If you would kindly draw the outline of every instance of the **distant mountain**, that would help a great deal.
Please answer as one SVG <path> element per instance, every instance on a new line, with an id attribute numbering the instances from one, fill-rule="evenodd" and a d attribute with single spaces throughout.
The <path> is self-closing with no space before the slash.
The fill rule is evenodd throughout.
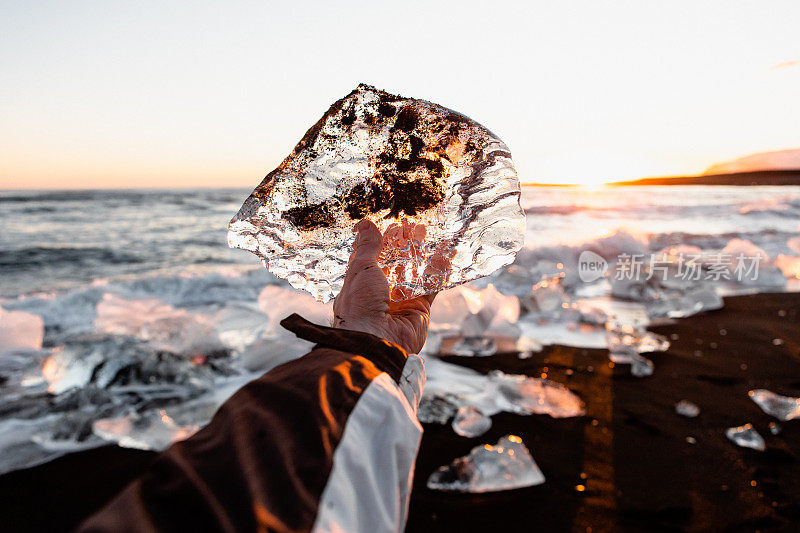
<path id="1" fill-rule="evenodd" d="M 775 170 L 800 170 L 800 149 L 790 149 L 786 150 L 757 153 L 726 162 L 713 165 L 704 172 L 705 175 L 738 173 L 758 171 Z"/>
<path id="2" fill-rule="evenodd" d="M 663 176 L 611 182 L 607 185 L 725 185 L 744 186 L 767 185 L 800 185 L 800 148 L 786 150 L 758 153 L 742 157 L 732 161 L 712 165 L 703 174 L 686 176 Z M 539 183 L 528 183 L 524 185 L 539 186 L 571 187 L 575 185 Z"/>
<path id="3" fill-rule="evenodd" d="M 771 185 L 800 185 L 800 170 L 760 170 L 762 171 L 739 172 L 716 174 L 707 174 L 696 176 L 656 177 L 636 180 L 611 183 L 610 185 L 717 185 L 740 186 Z"/>

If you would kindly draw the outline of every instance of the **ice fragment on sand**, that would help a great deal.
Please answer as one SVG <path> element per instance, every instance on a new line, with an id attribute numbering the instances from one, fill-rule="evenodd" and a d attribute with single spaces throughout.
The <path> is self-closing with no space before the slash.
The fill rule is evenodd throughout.
<path id="1" fill-rule="evenodd" d="M 580 398 L 560 383 L 542 378 L 533 378 L 522 375 L 512 375 L 496 370 L 489 373 L 489 384 L 495 386 L 494 403 L 500 410 L 520 414 L 548 414 L 555 418 L 579 416 L 583 414 Z"/>
<path id="2" fill-rule="evenodd" d="M 455 414 L 458 407 L 451 396 L 446 394 L 438 394 L 434 395 L 424 395 L 418 408 L 417 415 L 420 422 L 425 423 L 433 423 L 444 424 Z"/>
<path id="3" fill-rule="evenodd" d="M 663 351 L 667 350 L 670 344 L 666 337 L 642 330 L 637 329 L 632 326 L 617 324 L 609 321 L 606 326 L 606 339 L 611 361 L 617 364 L 631 364 L 631 374 L 637 377 L 651 376 L 654 370 L 654 365 L 652 361 L 640 355 L 640 353 Z"/>
<path id="4" fill-rule="evenodd" d="M 494 134 L 465 116 L 430 102 L 396 96 L 363 84 L 338 102 L 310 129 L 288 157 L 260 183 L 229 224 L 228 245 L 255 252 L 274 274 L 289 281 L 294 287 L 308 291 L 318 300 L 330 301 L 341 288 L 354 238 L 351 227 L 363 217 L 373 220 L 385 236 L 380 260 L 394 289 L 392 299 L 404 299 L 441 290 L 486 275 L 511 262 L 522 245 L 525 227 L 524 214 L 519 204 L 520 188 L 507 146 Z"/>
<path id="5" fill-rule="evenodd" d="M 451 337 L 461 337 L 449 351 L 454 355 L 473 357 L 483 357 L 493 355 L 497 350 L 496 336 L 516 338 L 519 334 L 518 321 L 520 313 L 520 307 L 518 297 L 502 295 L 491 283 L 485 289 L 477 290 L 469 286 L 459 286 L 442 294 L 441 302 L 438 306 L 439 298 L 434 303 L 431 314 L 431 331 Z"/>
<path id="6" fill-rule="evenodd" d="M 516 349 L 518 352 L 518 359 L 527 359 L 531 358 L 534 352 L 540 352 L 544 347 L 536 340 L 526 336 L 522 336 L 517 339 L 516 345 Z"/>
<path id="7" fill-rule="evenodd" d="M 201 427 L 208 423 L 220 405 L 253 377 L 244 375 L 219 380 L 215 385 L 215 390 L 180 404 L 159 408 L 154 408 L 121 416 L 103 418 L 93 421 L 92 432 L 97 436 L 108 441 L 114 442 L 123 447 L 161 451 L 176 441 L 185 439 L 191 436 Z"/>
<path id="8" fill-rule="evenodd" d="M 675 409 L 676 413 L 680 415 L 685 417 L 692 418 L 697 417 L 700 413 L 700 408 L 695 404 L 687 400 L 681 400 L 675 405 Z"/>
<path id="9" fill-rule="evenodd" d="M 484 445 L 473 448 L 469 455 L 456 459 L 449 465 L 441 467 L 430 476 L 427 482 L 427 487 L 436 490 L 478 493 L 507 490 L 542 484 L 546 479 L 520 438 L 511 434 L 500 439 L 496 445 Z"/>
<path id="10" fill-rule="evenodd" d="M 497 352 L 497 345 L 495 340 L 491 337 L 464 337 L 455 344 L 451 350 L 452 355 L 472 357 L 485 357 L 493 355 Z"/>
<path id="11" fill-rule="evenodd" d="M 467 300 L 466 293 L 468 292 L 459 290 L 467 287 L 456 287 L 439 293 L 433 303 L 431 309 L 429 332 L 434 332 L 451 336 L 455 336 L 460 334 L 463 321 L 471 312 L 471 306 Z"/>
<path id="12" fill-rule="evenodd" d="M 532 339 L 542 345 L 551 345 L 555 344 L 585 348 L 603 348 L 607 346 L 604 329 L 588 324 L 580 324 L 574 321 L 548 320 L 538 320 L 528 314 L 517 323 L 521 337 Z"/>
<path id="13" fill-rule="evenodd" d="M 552 278 L 543 280 L 532 287 L 532 292 L 525 301 L 526 306 L 533 312 L 542 315 L 549 315 L 558 314 L 562 309 L 562 305 L 568 300 L 563 290 L 561 276 L 557 276 Z"/>
<path id="14" fill-rule="evenodd" d="M 637 377 L 646 377 L 652 375 L 654 371 L 654 365 L 651 360 L 641 356 L 635 355 L 631 362 L 631 374 Z"/>
<path id="15" fill-rule="evenodd" d="M 73 389 L 82 389 L 90 385 L 103 389 L 112 388 L 121 395 L 121 388 L 141 388 L 136 397 L 146 398 L 151 394 L 183 397 L 190 396 L 193 392 L 212 388 L 215 376 L 221 373 L 231 373 L 224 359 L 212 358 L 213 364 L 198 364 L 194 357 L 155 350 L 143 341 L 129 337 L 95 336 L 74 339 L 63 347 L 56 348 L 42 365 L 42 374 L 48 383 L 48 393 L 60 394 Z"/>
<path id="16" fill-rule="evenodd" d="M 660 294 L 659 298 L 647 301 L 647 314 L 652 318 L 668 317 L 671 318 L 681 318 L 690 316 L 698 313 L 704 311 L 714 310 L 722 308 L 723 304 L 722 298 L 711 288 L 701 288 L 690 289 L 681 294 L 672 295 L 665 293 Z"/>
<path id="17" fill-rule="evenodd" d="M 450 413 L 451 416 L 459 406 L 474 406 L 488 416 L 503 411 L 526 415 L 531 414 L 547 414 L 555 418 L 581 416 L 583 412 L 580 397 L 561 384 L 547 379 L 535 378 L 522 375 L 510 375 L 496 370 L 486 376 L 468 368 L 444 362 L 435 357 L 429 357 L 426 361 L 427 381 L 423 398 L 423 404 L 432 400 L 439 402 L 443 399 L 455 406 Z"/>
<path id="18" fill-rule="evenodd" d="M 766 448 L 765 441 L 757 431 L 753 428 L 752 424 L 748 423 L 742 426 L 728 428 L 726 431 L 726 437 L 739 446 L 749 448 L 760 451 L 764 451 Z"/>
<path id="19" fill-rule="evenodd" d="M 504 295 L 495 288 L 493 284 L 489 284 L 486 288 L 478 291 L 466 286 L 456 288 L 462 294 L 466 302 L 469 313 L 464 318 L 461 324 L 461 333 L 465 336 L 498 335 L 517 336 L 519 331 L 516 325 L 520 315 L 520 304 L 517 297 Z"/>
<path id="20" fill-rule="evenodd" d="M 791 397 L 779 395 L 766 389 L 757 389 L 749 391 L 748 395 L 764 412 L 780 420 L 785 421 L 791 420 L 800 417 L 800 398 Z"/>
<path id="21" fill-rule="evenodd" d="M 159 410 L 159 416 L 128 415 L 120 418 L 96 420 L 93 424 L 93 430 L 94 434 L 108 441 L 115 442 L 123 447 L 147 450 L 162 450 L 169 446 L 174 441 L 186 439 L 195 433 L 200 427 L 195 424 L 182 426 L 175 423 L 172 418 L 167 415 L 165 410 Z"/>
<path id="22" fill-rule="evenodd" d="M 97 305 L 97 315 L 95 319 L 95 326 L 97 330 L 116 335 L 131 335 L 147 341 L 154 347 L 174 353 L 191 354 L 201 353 L 206 354 L 224 349 L 215 327 L 199 315 L 180 309 L 176 309 L 159 299 L 154 298 L 126 300 L 108 292 Z"/>
<path id="23" fill-rule="evenodd" d="M 490 429 L 492 424 L 491 418 L 485 415 L 477 408 L 470 406 L 463 406 L 458 409 L 453 419 L 452 424 L 453 430 L 459 435 L 466 437 L 476 437 L 482 435 Z"/>
<path id="24" fill-rule="evenodd" d="M 620 358 L 624 355 L 633 355 L 643 353 L 665 351 L 669 348 L 670 344 L 666 337 L 646 331 L 633 328 L 632 326 L 621 326 L 609 322 L 606 326 L 606 338 L 608 349 L 613 354 L 617 354 Z"/>
<path id="25" fill-rule="evenodd" d="M 770 422 L 769 425 L 769 429 L 772 434 L 775 435 L 779 434 L 782 430 L 782 428 L 779 423 L 774 422 Z"/>

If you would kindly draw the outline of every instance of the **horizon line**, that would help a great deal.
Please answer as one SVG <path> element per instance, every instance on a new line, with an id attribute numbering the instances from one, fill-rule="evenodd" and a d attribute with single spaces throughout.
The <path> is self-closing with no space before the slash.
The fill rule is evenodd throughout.
<path id="1" fill-rule="evenodd" d="M 529 181 L 520 181 L 520 186 L 565 187 L 589 187 L 605 185 L 622 185 L 650 180 L 661 180 L 701 178 L 723 176 L 743 175 L 758 173 L 787 172 L 800 172 L 800 168 L 795 169 L 762 169 L 720 173 L 710 173 L 648 176 L 628 179 L 615 179 L 603 180 L 592 183 L 583 182 Z M 32 192 L 43 191 L 58 192 L 81 191 L 118 191 L 135 190 L 144 191 L 151 190 L 155 191 L 162 190 L 206 190 L 229 189 L 253 189 L 259 185 L 260 181 L 255 185 L 210 185 L 188 186 L 182 185 L 148 186 L 144 187 L 130 186 L 106 187 L 86 187 L 82 186 L 50 188 L 46 187 L 20 188 L 6 188 L 0 187 L 0 192 Z"/>

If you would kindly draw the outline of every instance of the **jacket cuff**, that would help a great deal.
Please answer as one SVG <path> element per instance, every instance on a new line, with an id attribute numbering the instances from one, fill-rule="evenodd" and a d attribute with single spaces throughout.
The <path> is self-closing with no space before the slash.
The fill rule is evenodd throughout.
<path id="1" fill-rule="evenodd" d="M 331 348 L 346 352 L 365 356 L 377 363 L 381 361 L 388 363 L 390 369 L 389 373 L 397 380 L 395 373 L 402 370 L 408 355 L 406 351 L 398 345 L 371 334 L 358 331 L 322 326 L 310 322 L 294 312 L 279 323 L 282 327 L 295 334 L 299 338 L 313 342 L 319 346 Z"/>

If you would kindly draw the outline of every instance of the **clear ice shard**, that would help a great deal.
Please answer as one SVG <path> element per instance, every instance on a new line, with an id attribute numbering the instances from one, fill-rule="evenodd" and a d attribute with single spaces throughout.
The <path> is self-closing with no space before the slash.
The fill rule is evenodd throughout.
<path id="1" fill-rule="evenodd" d="M 520 414 L 547 414 L 555 418 L 560 418 L 580 416 L 584 413 L 580 398 L 563 385 L 557 382 L 542 378 L 533 378 L 523 375 L 516 375 L 506 374 L 498 370 L 489 373 L 489 383 L 495 387 L 494 403 L 500 410 Z"/>
<path id="2" fill-rule="evenodd" d="M 668 349 L 670 345 L 669 341 L 664 337 L 629 325 L 622 325 L 609 321 L 606 325 L 606 341 L 611 361 L 618 364 L 631 364 L 631 374 L 637 377 L 646 377 L 652 375 L 654 371 L 654 365 L 652 361 L 640 355 L 642 353 L 664 351 Z"/>
<path id="3" fill-rule="evenodd" d="M 726 431 L 726 437 L 739 446 L 749 448 L 760 451 L 766 450 L 766 445 L 764 440 L 758 432 L 753 428 L 752 424 L 748 423 L 742 426 L 728 428 Z"/>
<path id="4" fill-rule="evenodd" d="M 165 410 L 160 410 L 159 416 L 128 415 L 120 418 L 112 419 L 101 419 L 94 422 L 92 428 L 94 434 L 108 441 L 115 442 L 123 447 L 156 451 L 165 449 L 173 442 L 191 437 L 200 427 L 195 424 L 183 426 L 176 424 L 172 418 L 167 415 Z"/>
<path id="5" fill-rule="evenodd" d="M 631 364 L 631 374 L 636 377 L 647 377 L 652 375 L 654 371 L 654 365 L 651 360 L 641 356 L 637 355 L 632 359 Z"/>
<path id="6" fill-rule="evenodd" d="M 434 395 L 424 395 L 420 403 L 417 413 L 417 417 L 421 423 L 432 423 L 445 424 L 456 412 L 458 407 L 454 400 L 454 396 L 447 394 L 436 394 Z"/>
<path id="7" fill-rule="evenodd" d="M 491 337 L 480 337 L 465 337 L 457 342 L 450 351 L 454 355 L 470 357 L 485 357 L 493 355 L 497 352 L 497 345 L 495 340 Z"/>
<path id="8" fill-rule="evenodd" d="M 757 389 L 749 391 L 749 397 L 766 413 L 782 421 L 788 421 L 796 418 L 800 418 L 800 398 L 791 397 L 779 395 L 766 389 Z"/>
<path id="9" fill-rule="evenodd" d="M 482 413 L 480 410 L 472 406 L 463 406 L 458 409 L 453 419 L 452 428 L 458 435 L 471 438 L 479 436 L 487 432 L 491 427 L 492 423 L 491 418 Z"/>
<path id="10" fill-rule="evenodd" d="M 431 419 L 437 410 L 445 412 L 437 422 L 444 424 L 461 406 L 473 406 L 488 416 L 504 411 L 522 415 L 545 414 L 555 418 L 576 417 L 584 414 L 582 402 L 578 396 L 563 385 L 552 380 L 521 375 L 510 375 L 497 370 L 491 372 L 487 375 L 483 375 L 471 369 L 442 361 L 435 357 L 428 357 L 426 361 L 427 382 L 418 416 L 424 422 L 423 418 Z"/>
<path id="11" fill-rule="evenodd" d="M 508 147 L 486 128 L 461 114 L 426 101 L 400 97 L 363 84 L 337 102 L 312 126 L 287 158 L 260 183 L 228 225 L 228 245 L 256 253 L 272 273 L 323 302 L 331 300 L 341 288 L 355 236 L 352 231 L 355 222 L 365 217 L 376 223 L 384 237 L 380 261 L 392 287 L 391 299 L 400 300 L 438 291 L 485 276 L 513 261 L 524 240 L 525 218 L 519 203 L 520 187 Z"/>
<path id="12" fill-rule="evenodd" d="M 648 331 L 637 329 L 631 326 L 625 325 L 620 325 L 610 322 L 606 324 L 606 340 L 609 351 L 621 358 L 626 355 L 633 356 L 641 353 L 665 351 L 669 348 L 670 344 L 666 337 Z M 625 363 L 621 360 L 616 362 Z"/>
<path id="13" fill-rule="evenodd" d="M 693 418 L 697 417 L 700 413 L 700 408 L 695 404 L 687 400 L 680 400 L 675 406 L 675 410 L 677 414 L 689 418 Z"/>
<path id="14" fill-rule="evenodd" d="M 508 490 L 541 484 L 545 481 L 545 477 L 520 438 L 513 435 L 507 435 L 499 440 L 494 446 L 488 444 L 476 447 L 466 456 L 455 459 L 450 465 L 444 466 L 433 472 L 427 482 L 427 488 L 438 490 L 478 493 Z"/>

